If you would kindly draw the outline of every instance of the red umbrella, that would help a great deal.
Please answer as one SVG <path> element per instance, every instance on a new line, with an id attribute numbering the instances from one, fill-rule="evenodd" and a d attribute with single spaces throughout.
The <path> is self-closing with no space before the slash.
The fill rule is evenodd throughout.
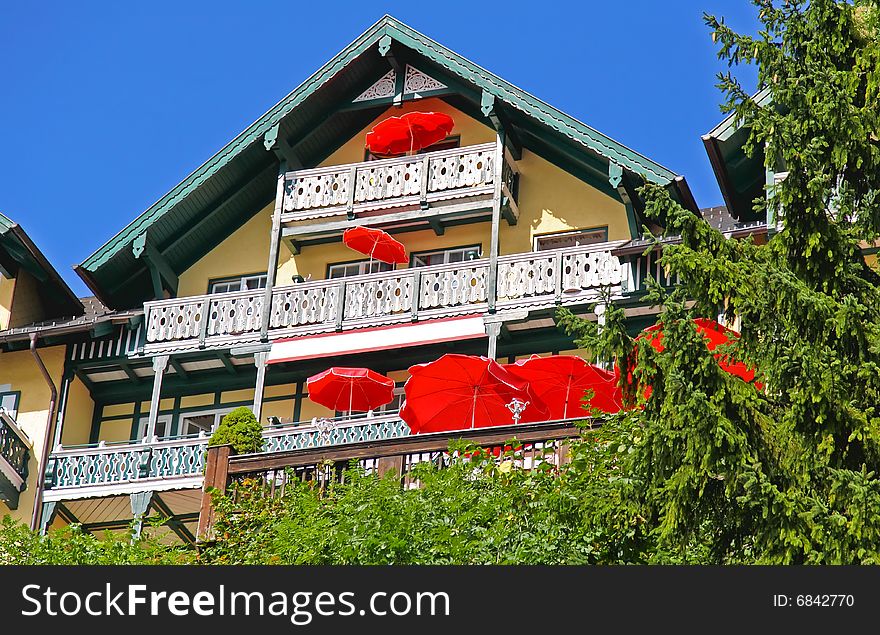
<path id="1" fill-rule="evenodd" d="M 548 420 L 547 409 L 529 390 L 527 382 L 517 378 L 495 361 L 485 357 L 451 354 L 446 354 L 432 362 L 409 367 L 410 376 L 405 385 L 406 403 L 399 413 L 414 433 L 433 432 L 506 425 L 514 420 L 510 404 L 527 403 L 520 421 L 525 422 Z"/>
<path id="2" fill-rule="evenodd" d="M 703 318 L 695 318 L 695 322 L 699 333 L 705 338 L 708 350 L 713 351 L 720 345 L 728 344 L 739 337 L 738 333 L 723 326 L 714 320 Z M 742 362 L 731 360 L 729 356 L 719 353 L 715 355 L 721 368 L 729 373 L 742 379 L 747 382 L 751 382 L 755 377 L 755 370 L 749 368 Z M 652 345 L 658 352 L 662 352 L 665 348 L 662 342 L 663 334 L 659 323 L 644 330 L 638 337 L 647 337 Z M 762 384 L 758 382 L 755 387 L 761 388 Z"/>
<path id="3" fill-rule="evenodd" d="M 454 128 L 454 121 L 450 116 L 443 113 L 429 112 L 411 112 L 398 117 L 390 117 L 380 122 L 366 134 L 366 147 L 373 153 L 384 155 L 397 155 L 419 150 L 431 145 L 447 137 Z"/>
<path id="4" fill-rule="evenodd" d="M 589 402 L 590 406 L 608 413 L 618 412 L 622 406 L 615 375 L 576 356 L 570 355 L 559 355 L 544 357 L 534 355 L 528 359 L 504 366 L 515 376 L 529 382 L 532 392 L 548 407 L 551 419 L 565 419 L 571 416 L 587 415 L 582 402 L 586 390 L 592 389 L 594 394 Z"/>
<path id="5" fill-rule="evenodd" d="M 406 263 L 408 259 L 404 245 L 382 230 L 360 226 L 346 229 L 343 234 L 343 242 L 349 247 L 359 252 L 386 263 Z"/>
<path id="6" fill-rule="evenodd" d="M 394 381 L 369 369 L 360 368 L 333 367 L 325 371 L 309 378 L 307 382 L 309 397 L 312 401 L 336 411 L 369 411 L 393 401 Z"/>

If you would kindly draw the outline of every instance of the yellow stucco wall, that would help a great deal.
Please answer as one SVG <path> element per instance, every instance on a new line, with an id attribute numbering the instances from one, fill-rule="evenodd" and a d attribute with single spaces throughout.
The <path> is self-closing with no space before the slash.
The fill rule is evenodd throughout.
<path id="1" fill-rule="evenodd" d="M 29 523 L 35 490 L 35 482 L 47 427 L 47 418 L 49 414 L 50 391 L 30 351 L 26 351 L 0 352 L 0 384 L 11 384 L 11 390 L 22 392 L 16 421 L 32 443 L 31 458 L 28 466 L 29 474 L 27 487 L 20 497 L 18 509 L 11 512 L 13 517 Z M 39 352 L 56 387 L 60 386 L 62 377 L 65 348 L 62 346 L 39 348 Z"/>
<path id="2" fill-rule="evenodd" d="M 262 210 L 182 274 L 178 278 L 178 297 L 207 294 L 209 280 L 213 279 L 265 272 L 267 268 L 271 227 L 271 218 L 274 206 L 274 202 Z"/>
<path id="3" fill-rule="evenodd" d="M 15 279 L 8 279 L 0 275 L 0 330 L 4 330 L 8 328 L 12 305 L 15 283 Z"/>
<path id="4" fill-rule="evenodd" d="M 94 408 L 94 403 L 88 390 L 78 378 L 74 378 L 69 388 L 67 405 L 65 409 L 62 431 L 62 445 L 74 445 L 88 443 L 91 427 Z"/>

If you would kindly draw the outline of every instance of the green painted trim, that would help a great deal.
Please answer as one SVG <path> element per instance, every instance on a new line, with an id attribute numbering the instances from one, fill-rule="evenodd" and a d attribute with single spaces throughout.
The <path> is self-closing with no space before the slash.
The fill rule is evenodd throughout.
<path id="1" fill-rule="evenodd" d="M 139 400 L 134 403 L 134 409 L 132 415 L 130 415 L 132 422 L 129 438 L 131 440 L 136 440 L 140 427 L 139 423 L 141 416 L 141 411 L 142 401 Z M 112 419 L 109 418 L 104 418 L 100 421 L 102 426 L 107 421 Z M 123 418 L 129 418 L 127 416 Z"/>
<path id="2" fill-rule="evenodd" d="M 89 443 L 97 443 L 100 439 L 101 418 L 103 414 L 104 405 L 96 402 L 94 405 L 91 426 L 89 436 Z"/>
<path id="3" fill-rule="evenodd" d="M 633 204 L 628 201 L 625 206 L 628 227 L 631 239 L 636 239 L 640 238 L 641 230 Z"/>

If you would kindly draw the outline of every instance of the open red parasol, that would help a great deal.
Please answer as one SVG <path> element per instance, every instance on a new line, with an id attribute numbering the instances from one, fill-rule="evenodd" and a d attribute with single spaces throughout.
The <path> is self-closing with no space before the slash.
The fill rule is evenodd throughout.
<path id="1" fill-rule="evenodd" d="M 390 117 L 376 124 L 366 136 L 366 147 L 375 154 L 388 155 L 397 155 L 420 150 L 433 144 L 447 137 L 455 127 L 452 117 L 443 113 L 431 112 L 416 112 L 405 113 L 399 117 Z"/>
<path id="2" fill-rule="evenodd" d="M 408 261 L 405 248 L 402 244 L 383 230 L 360 226 L 344 230 L 343 242 L 349 247 L 374 259 L 391 264 L 398 263 L 404 263 Z"/>
<path id="3" fill-rule="evenodd" d="M 558 355 L 543 357 L 534 355 L 528 359 L 504 366 L 514 375 L 528 382 L 532 392 L 548 407 L 550 419 L 565 419 L 570 417 L 585 416 L 589 413 L 583 407 L 584 393 L 589 389 L 593 391 L 593 395 L 589 402 L 590 406 L 607 413 L 616 413 L 622 408 L 621 397 L 615 374 L 587 362 L 582 358 L 571 355 Z"/>
<path id="4" fill-rule="evenodd" d="M 492 359 L 484 357 L 455 354 L 446 354 L 435 361 L 410 367 L 410 376 L 405 385 L 406 402 L 399 414 L 415 433 L 437 432 L 472 428 L 508 425 L 516 421 L 513 410 L 520 407 L 520 422 L 548 420 L 547 409 L 528 389 L 528 383 L 516 377 Z M 515 404 L 527 404 L 524 409 Z"/>
<path id="5" fill-rule="evenodd" d="M 394 381 L 380 374 L 365 368 L 333 367 L 307 379 L 309 398 L 314 402 L 336 411 L 365 412 L 393 401 Z"/>

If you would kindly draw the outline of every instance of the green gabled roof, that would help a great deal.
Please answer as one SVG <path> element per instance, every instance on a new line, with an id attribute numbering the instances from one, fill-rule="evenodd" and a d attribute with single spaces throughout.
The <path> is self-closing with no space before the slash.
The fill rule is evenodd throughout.
<path id="1" fill-rule="evenodd" d="M 37 289 L 44 313 L 43 319 L 78 316 L 84 313 L 84 307 L 77 297 L 21 227 L 21 226 L 0 212 L 0 270 L 14 277 L 18 276 L 22 270 L 27 272 L 39 282 Z"/>
<path id="2" fill-rule="evenodd" d="M 331 60 L 83 262 L 76 270 L 92 289 L 109 307 L 134 306 L 148 297 L 149 279 L 144 263 L 132 254 L 132 242 L 147 231 L 150 241 L 178 274 L 274 198 L 277 161 L 263 146 L 263 136 L 277 124 L 285 137 L 298 139 L 295 149 L 306 165 L 317 164 L 343 141 L 344 133 L 360 129 L 376 116 L 377 111 L 335 112 L 332 119 L 325 113 L 347 103 L 388 70 L 387 61 L 379 54 L 377 44 L 386 36 L 434 73 L 438 69 L 463 86 L 492 95 L 516 124 L 527 122 L 529 139 L 541 137 L 545 145 L 556 145 L 569 154 L 577 152 L 620 165 L 627 172 L 661 185 L 672 185 L 686 198 L 690 195 L 682 177 L 534 97 L 389 16 L 384 16 Z"/>
<path id="3" fill-rule="evenodd" d="M 764 195 L 764 188 L 766 180 L 763 149 L 758 149 L 750 158 L 745 155 L 743 147 L 750 133 L 749 129 L 741 125 L 736 113 L 731 113 L 702 138 L 708 156 L 723 196 L 727 208 L 733 217 L 745 222 L 759 220 L 753 208 L 753 201 Z M 765 107 L 772 103 L 772 96 L 769 89 L 765 88 L 752 96 L 752 100 L 760 106 Z"/>

